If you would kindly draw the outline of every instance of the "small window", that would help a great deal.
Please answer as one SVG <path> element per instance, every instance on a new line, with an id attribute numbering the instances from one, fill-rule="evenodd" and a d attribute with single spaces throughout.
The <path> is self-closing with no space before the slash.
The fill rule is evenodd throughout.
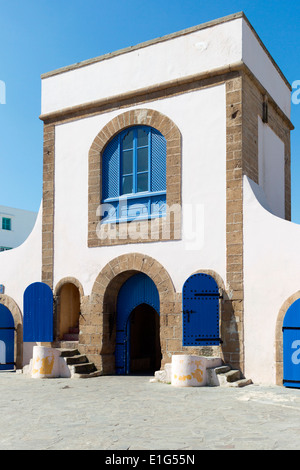
<path id="1" fill-rule="evenodd" d="M 2 229 L 5 230 L 11 230 L 11 220 L 12 219 L 3 217 L 2 220 Z"/>
<path id="2" fill-rule="evenodd" d="M 166 141 L 163 135 L 155 129 L 148 126 L 135 126 L 126 129 L 115 136 L 105 148 L 102 161 L 102 204 L 105 204 L 102 216 L 102 223 L 107 223 L 127 221 L 139 219 L 148 219 L 166 215 Z"/>

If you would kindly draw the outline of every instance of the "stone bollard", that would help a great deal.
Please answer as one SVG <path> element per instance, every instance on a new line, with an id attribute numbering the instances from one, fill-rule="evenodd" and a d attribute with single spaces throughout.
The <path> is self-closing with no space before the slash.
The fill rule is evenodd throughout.
<path id="1" fill-rule="evenodd" d="M 173 355 L 172 358 L 172 365 L 171 384 L 175 386 L 182 387 L 198 387 L 207 385 L 207 368 L 215 367 L 220 366 L 222 362 L 221 358 L 208 357 L 192 355 Z"/>
<path id="2" fill-rule="evenodd" d="M 32 367 L 31 374 L 32 378 L 53 378 L 60 377 L 60 351 L 54 348 L 42 346 L 33 346 L 33 354 Z"/>

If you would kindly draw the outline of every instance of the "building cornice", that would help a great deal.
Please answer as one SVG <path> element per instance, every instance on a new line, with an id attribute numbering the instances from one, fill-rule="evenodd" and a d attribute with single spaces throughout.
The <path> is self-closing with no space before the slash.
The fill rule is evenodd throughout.
<path id="1" fill-rule="evenodd" d="M 157 38 L 137 44 L 137 45 L 128 47 L 109 53 L 73 64 L 42 74 L 40 79 L 45 79 L 64 73 L 88 66 L 100 62 L 111 59 L 118 56 L 160 43 L 164 42 L 199 31 L 238 19 L 243 18 L 255 36 L 257 40 L 283 80 L 290 90 L 292 89 L 291 85 L 267 49 L 243 11 L 241 11 L 236 13 L 210 21 L 176 32 Z"/>
<path id="2" fill-rule="evenodd" d="M 118 103 L 133 101 L 137 102 L 143 98 L 148 97 L 149 102 L 153 94 L 164 91 L 171 93 L 173 88 L 174 95 L 178 93 L 178 87 L 187 86 L 196 82 L 203 81 L 208 79 L 220 77 L 235 72 L 242 72 L 247 73 L 256 84 L 262 93 L 268 98 L 268 102 L 274 106 L 280 116 L 287 124 L 291 131 L 294 127 L 290 120 L 255 76 L 246 64 L 242 60 L 231 64 L 203 72 L 176 79 L 128 92 L 115 95 L 70 107 L 65 108 L 48 113 L 40 115 L 40 119 L 46 124 L 52 123 L 57 124 L 65 122 L 72 119 L 80 119 L 99 112 L 104 108 L 106 109 L 114 107 Z"/>

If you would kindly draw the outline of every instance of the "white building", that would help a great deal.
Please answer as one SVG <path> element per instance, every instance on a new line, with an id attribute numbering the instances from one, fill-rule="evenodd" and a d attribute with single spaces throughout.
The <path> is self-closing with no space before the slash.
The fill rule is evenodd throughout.
<path id="1" fill-rule="evenodd" d="M 14 208 L 0 205 L 0 251 L 3 251 L 11 249 L 21 245 L 27 238 L 30 234 L 35 224 L 37 216 L 36 212 L 19 209 Z"/>
<path id="2" fill-rule="evenodd" d="M 23 292 L 31 283 L 42 282 L 51 287 L 55 298 L 54 339 L 57 343 L 65 331 L 79 322 L 79 349 L 105 373 L 127 373 L 155 361 L 154 367 L 166 365 L 174 354 L 218 355 L 255 382 L 283 383 L 283 323 L 288 307 L 300 297 L 300 227 L 290 222 L 290 110 L 291 87 L 242 12 L 139 45 L 45 74 L 42 78 L 42 119 L 44 123 L 44 194 L 42 207 L 33 233 L 18 250 L 0 254 L 0 278 L 6 287 L 6 295 L 0 297 L 0 302 L 8 307 L 22 331 Z M 32 344 L 23 343 L 20 334 L 16 341 L 17 364 L 27 364 L 32 354 Z"/>

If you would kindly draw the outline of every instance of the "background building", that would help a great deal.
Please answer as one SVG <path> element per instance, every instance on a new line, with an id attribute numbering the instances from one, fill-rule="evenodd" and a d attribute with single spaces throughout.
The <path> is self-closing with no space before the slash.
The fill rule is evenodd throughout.
<path id="1" fill-rule="evenodd" d="M 0 251 L 5 251 L 17 247 L 23 243 L 27 238 L 30 234 L 33 228 L 36 221 L 37 216 L 36 212 L 29 211 L 0 205 Z"/>

